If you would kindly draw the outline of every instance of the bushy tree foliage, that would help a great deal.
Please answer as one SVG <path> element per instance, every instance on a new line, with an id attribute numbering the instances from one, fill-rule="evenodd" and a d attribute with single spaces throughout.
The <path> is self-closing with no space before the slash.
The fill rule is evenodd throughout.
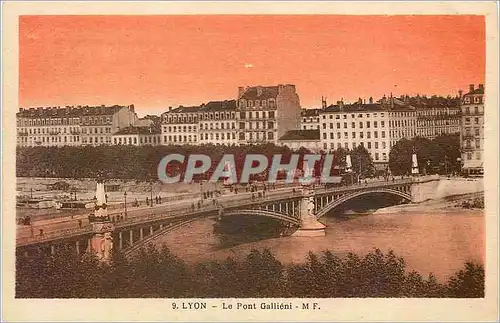
<path id="1" fill-rule="evenodd" d="M 321 255 L 310 253 L 304 263 L 284 265 L 268 250 L 253 250 L 240 262 L 230 257 L 222 261 L 205 261 L 190 266 L 174 255 L 165 246 L 159 249 L 149 246 L 129 261 L 117 252 L 110 264 L 100 264 L 93 255 L 86 254 L 79 256 L 68 250 L 61 251 L 52 256 L 42 256 L 34 258 L 16 257 L 16 298 L 174 298 L 193 297 L 197 298 L 304 297 L 324 298 L 339 297 L 476 297 L 484 297 L 484 269 L 482 265 L 469 262 L 445 284 L 440 283 L 433 274 L 425 278 L 415 271 L 407 271 L 404 260 L 390 251 L 385 254 L 377 249 L 363 256 L 350 253 L 342 258 L 327 250 Z"/>
<path id="2" fill-rule="evenodd" d="M 389 156 L 389 166 L 393 175 L 405 175 L 411 173 L 412 161 L 412 155 L 414 151 L 417 155 L 417 159 L 420 173 L 439 173 L 443 174 L 447 172 L 457 172 L 460 167 L 460 162 L 458 159 L 460 156 L 460 140 L 458 135 L 441 135 L 432 140 L 424 138 L 418 137 L 411 139 L 401 139 L 392 147 Z"/>

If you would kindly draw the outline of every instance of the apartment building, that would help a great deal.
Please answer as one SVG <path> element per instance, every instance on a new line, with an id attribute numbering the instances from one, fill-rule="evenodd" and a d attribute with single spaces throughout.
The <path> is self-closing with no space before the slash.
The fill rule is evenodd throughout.
<path id="1" fill-rule="evenodd" d="M 484 84 L 480 84 L 476 89 L 474 84 L 470 84 L 468 93 L 464 94 L 462 98 L 461 113 L 461 122 L 460 139 L 462 152 L 461 156 L 463 165 L 462 170 L 467 173 L 473 175 L 482 175 L 484 170 L 483 162 L 484 154 Z"/>
<path id="2" fill-rule="evenodd" d="M 301 112 L 299 96 L 296 91 L 295 85 L 287 84 L 280 84 L 277 86 L 265 86 L 239 87 L 238 92 L 237 106 L 238 130 L 238 141 L 240 144 L 273 143 L 277 144 L 279 138 L 284 135 L 287 131 L 299 129 Z"/>
<path id="3" fill-rule="evenodd" d="M 157 131 L 151 127 L 137 126 L 128 126 L 130 127 L 123 128 L 112 134 L 112 145 L 133 145 L 137 146 L 152 145 L 161 145 L 161 132 Z"/>
<path id="4" fill-rule="evenodd" d="M 161 119 L 162 119 L 161 132 L 161 141 L 163 145 L 197 145 L 199 142 L 198 138 L 199 130 L 199 106 L 192 106 L 188 107 L 180 106 L 174 109 L 170 107 L 168 111 L 162 114 Z"/>
<path id="5" fill-rule="evenodd" d="M 338 101 L 336 105 L 331 105 L 325 108 L 320 114 L 320 137 L 322 144 L 322 149 L 326 151 L 331 151 L 340 148 L 351 150 L 359 146 L 365 147 L 371 155 L 375 164 L 387 163 L 389 158 L 390 145 L 389 126 L 389 111 L 382 104 L 375 103 L 371 100 L 368 104 L 360 102 L 348 105 L 342 101 Z"/>
<path id="6" fill-rule="evenodd" d="M 301 114 L 300 130 L 319 130 L 320 128 L 320 113 L 323 109 L 302 109 Z M 327 103 L 323 101 L 325 104 Z"/>
<path id="7" fill-rule="evenodd" d="M 102 106 L 98 107 L 80 106 L 53 107 L 20 109 L 17 115 L 17 144 L 20 146 L 63 146 L 96 145 L 111 144 L 111 134 L 124 127 L 128 127 L 136 122 L 137 116 L 134 111 L 134 106 L 115 106 L 110 107 Z"/>
<path id="8" fill-rule="evenodd" d="M 200 135 L 199 142 L 202 144 L 213 144 L 236 145 L 238 144 L 238 139 L 237 116 L 236 112 L 237 108 L 235 99 L 226 101 L 211 101 L 201 106 L 199 110 L 200 128 L 199 137 Z"/>

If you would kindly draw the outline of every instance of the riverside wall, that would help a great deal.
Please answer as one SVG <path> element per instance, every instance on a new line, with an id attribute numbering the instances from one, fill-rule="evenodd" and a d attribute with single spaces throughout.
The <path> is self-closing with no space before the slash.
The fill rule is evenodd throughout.
<path id="1" fill-rule="evenodd" d="M 483 178 L 473 178 L 443 177 L 436 176 L 419 179 L 416 179 L 417 183 L 413 184 L 411 189 L 412 201 L 416 203 L 428 200 L 439 199 L 449 196 L 473 193 L 484 191 L 484 183 Z"/>

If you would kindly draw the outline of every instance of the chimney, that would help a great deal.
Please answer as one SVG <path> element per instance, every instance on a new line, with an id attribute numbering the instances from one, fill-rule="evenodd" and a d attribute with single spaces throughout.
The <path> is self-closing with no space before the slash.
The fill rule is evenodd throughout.
<path id="1" fill-rule="evenodd" d="M 322 97 L 322 107 L 324 110 L 327 106 L 327 104 L 326 97 Z"/>
<path id="2" fill-rule="evenodd" d="M 373 104 L 373 97 L 370 97 L 369 99 L 369 103 L 372 104 Z"/>
<path id="3" fill-rule="evenodd" d="M 484 91 L 484 84 L 479 84 L 479 89 L 483 91 Z"/>
<path id="4" fill-rule="evenodd" d="M 362 104 L 362 100 L 359 96 L 358 100 L 358 104 Z"/>
<path id="5" fill-rule="evenodd" d="M 474 89 L 474 84 L 470 84 L 469 87 L 469 92 L 473 92 L 475 88 Z"/>
<path id="6" fill-rule="evenodd" d="M 245 91 L 245 87 L 238 87 L 238 99 L 242 97 L 246 90 Z"/>
<path id="7" fill-rule="evenodd" d="M 133 112 L 135 112 L 135 108 L 134 104 L 131 104 L 129 107 L 129 109 Z"/>
<path id="8" fill-rule="evenodd" d="M 169 112 L 172 111 L 172 106 L 169 106 L 168 109 Z"/>
<path id="9" fill-rule="evenodd" d="M 462 98 L 463 94 L 463 90 L 460 89 L 458 92 L 460 100 Z"/>

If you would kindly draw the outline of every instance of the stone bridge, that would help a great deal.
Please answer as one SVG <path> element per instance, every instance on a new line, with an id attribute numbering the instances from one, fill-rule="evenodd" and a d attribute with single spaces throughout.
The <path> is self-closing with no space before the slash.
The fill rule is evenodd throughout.
<path id="1" fill-rule="evenodd" d="M 320 236 L 325 234 L 324 226 L 317 220 L 335 208 L 352 199 L 364 196 L 383 194 L 395 196 L 406 202 L 419 202 L 425 198 L 439 180 L 438 176 L 409 178 L 392 181 L 381 181 L 342 187 L 304 186 L 295 188 L 292 192 L 277 192 L 269 191 L 263 198 L 254 198 L 249 194 L 241 193 L 227 200 L 204 206 L 194 210 L 190 208 L 176 210 L 175 212 L 166 212 L 131 218 L 122 222 L 115 223 L 112 233 L 114 247 L 120 250 L 127 256 L 163 235 L 173 231 L 195 221 L 205 218 L 243 215 L 248 216 L 262 216 L 272 218 L 297 228 L 295 236 Z M 41 253 L 48 254 L 53 254 L 60 248 L 68 245 L 79 253 L 90 250 L 92 238 L 96 234 L 91 226 L 63 231 L 59 231 L 51 235 L 40 237 L 17 239 L 17 254 L 28 256 Z"/>

